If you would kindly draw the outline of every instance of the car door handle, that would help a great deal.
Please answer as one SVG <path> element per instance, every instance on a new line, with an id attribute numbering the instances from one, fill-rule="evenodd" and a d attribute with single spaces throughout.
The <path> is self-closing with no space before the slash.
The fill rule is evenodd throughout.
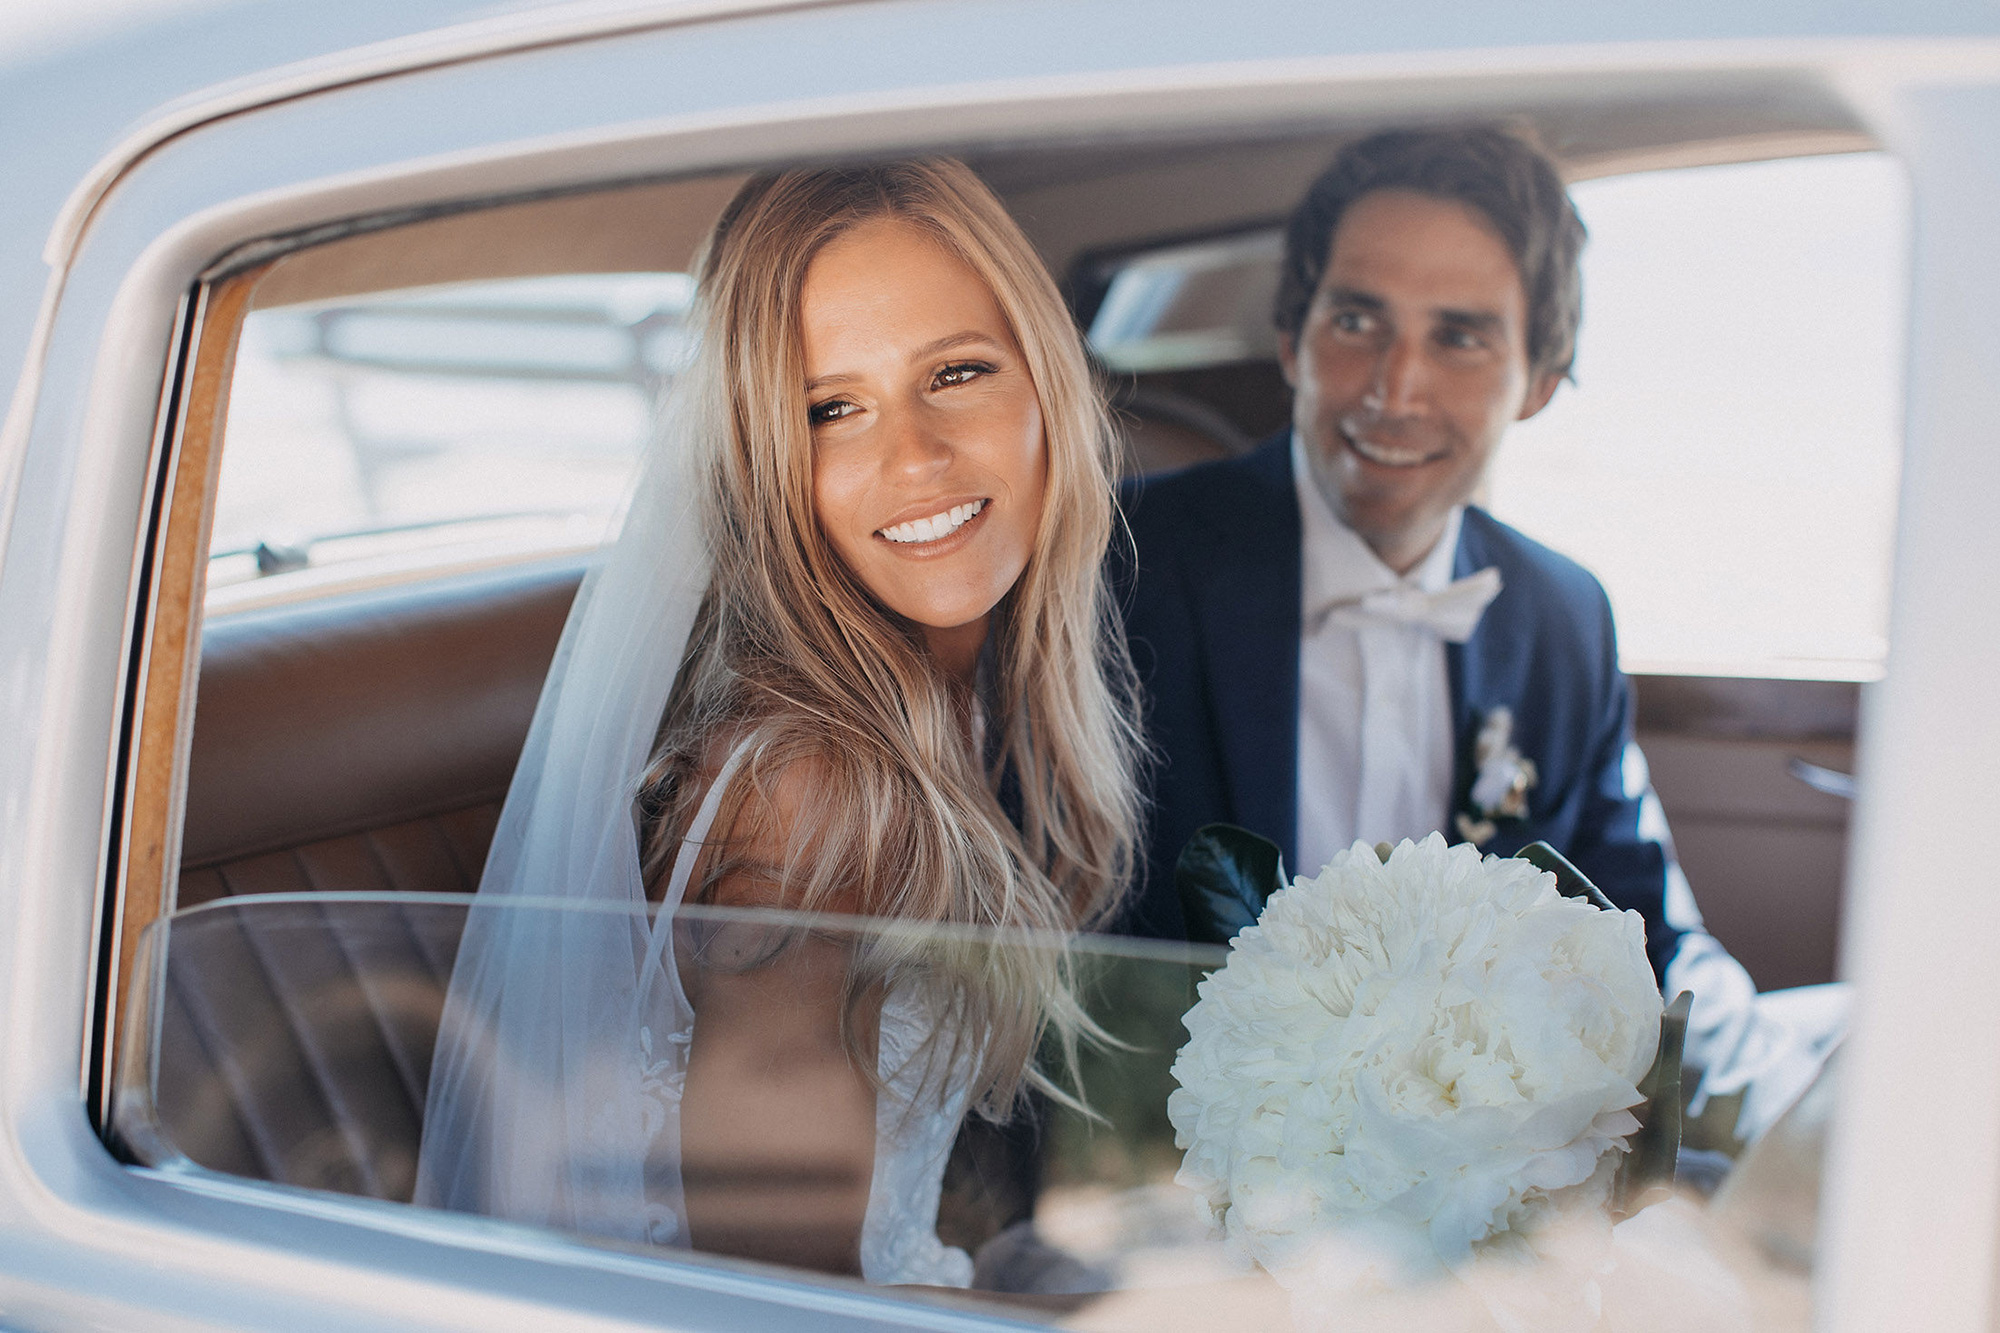
<path id="1" fill-rule="evenodd" d="M 1854 775 L 1824 767 L 1795 756 L 1787 761 L 1790 774 L 1815 791 L 1850 801 L 1855 797 L 1857 785 Z"/>

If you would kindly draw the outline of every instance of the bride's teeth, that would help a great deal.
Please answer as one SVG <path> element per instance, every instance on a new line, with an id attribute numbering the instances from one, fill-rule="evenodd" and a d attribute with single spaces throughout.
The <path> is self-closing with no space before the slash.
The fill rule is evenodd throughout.
<path id="1" fill-rule="evenodd" d="M 909 544 L 933 541 L 949 535 L 982 510 L 987 501 L 977 500 L 952 507 L 948 511 L 880 530 L 880 535 L 890 541 L 902 544 Z"/>

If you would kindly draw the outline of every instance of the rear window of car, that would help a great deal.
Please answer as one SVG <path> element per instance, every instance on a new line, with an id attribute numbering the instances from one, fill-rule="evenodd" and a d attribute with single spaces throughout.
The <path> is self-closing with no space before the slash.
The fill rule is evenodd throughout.
<path id="1" fill-rule="evenodd" d="M 1884 661 L 1900 453 L 1908 208 L 1903 170 L 1885 154 L 1858 154 L 1644 173 L 1580 182 L 1571 191 L 1591 236 L 1584 254 L 1584 318 L 1574 376 L 1541 415 L 1511 430 L 1489 475 L 1491 508 L 1503 519 L 1585 563 L 1605 584 L 1615 607 L 1626 669 L 1641 673 L 1864 679 L 1879 675 Z"/>
<path id="2" fill-rule="evenodd" d="M 254 311 L 245 321 L 234 373 L 208 575 L 210 611 L 595 547 L 611 534 L 638 450 L 650 431 L 657 402 L 687 353 L 685 317 L 694 284 L 684 272 L 580 274 L 456 283 Z"/>
<path id="3" fill-rule="evenodd" d="M 1539 416 L 1511 428 L 1496 454 L 1479 500 L 1504 520 L 1581 562 L 1602 580 L 1615 607 L 1625 668 L 1635 674 L 1867 680 L 1882 672 L 1901 439 L 1901 364 L 1908 237 L 1907 187 L 1900 167 L 1885 153 L 1854 153 L 1613 175 L 1574 182 L 1570 191 L 1591 236 L 1583 254 L 1584 315 L 1573 377 Z M 1277 377 L 1270 309 L 1283 242 L 1276 222 L 1263 228 L 1134 248 L 1084 265 L 1091 347 L 1118 384 L 1207 396 L 1252 437 L 1283 427 L 1290 395 Z"/>

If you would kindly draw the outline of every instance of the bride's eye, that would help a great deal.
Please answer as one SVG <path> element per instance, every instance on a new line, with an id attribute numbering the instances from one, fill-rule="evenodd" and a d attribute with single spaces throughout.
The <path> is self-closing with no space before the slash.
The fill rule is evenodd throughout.
<path id="1" fill-rule="evenodd" d="M 834 399 L 811 405 L 808 410 L 809 423 L 814 426 L 825 424 L 844 418 L 859 410 L 857 405 L 845 399 Z"/>
<path id="2" fill-rule="evenodd" d="M 980 362 L 962 362 L 944 366 L 933 376 L 932 385 L 933 389 L 954 387 L 968 383 L 980 376 L 993 373 L 996 369 L 992 365 Z"/>

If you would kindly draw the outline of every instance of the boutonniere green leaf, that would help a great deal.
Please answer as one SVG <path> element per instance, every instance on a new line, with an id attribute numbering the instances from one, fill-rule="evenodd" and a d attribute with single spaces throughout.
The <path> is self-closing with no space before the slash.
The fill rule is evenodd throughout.
<path id="1" fill-rule="evenodd" d="M 1287 884 L 1280 848 L 1274 842 L 1246 829 L 1228 823 L 1212 823 L 1199 828 L 1180 853 L 1174 871 L 1175 884 L 1186 922 L 1188 940 L 1197 943 L 1228 944 L 1242 929 L 1255 924 L 1270 896 Z"/>

